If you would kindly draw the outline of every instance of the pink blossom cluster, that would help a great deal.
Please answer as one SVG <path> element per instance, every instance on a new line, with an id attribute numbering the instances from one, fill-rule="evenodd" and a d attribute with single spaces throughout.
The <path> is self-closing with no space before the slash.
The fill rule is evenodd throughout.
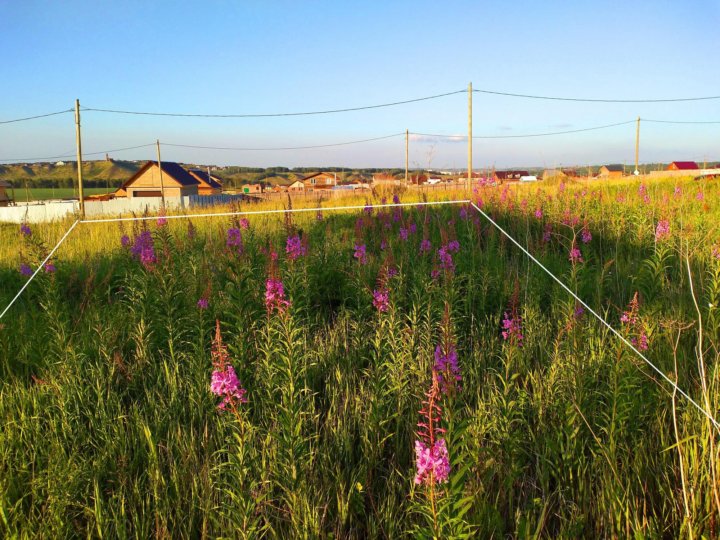
<path id="1" fill-rule="evenodd" d="M 140 233 L 135 239 L 133 245 L 130 250 L 133 255 L 138 258 L 145 268 L 148 269 L 152 267 L 157 261 L 154 249 L 154 243 L 152 234 L 147 230 Z"/>
<path id="2" fill-rule="evenodd" d="M 434 355 L 435 363 L 432 369 L 437 373 L 441 391 L 446 394 L 451 390 L 459 390 L 459 384 L 462 379 L 458 362 L 458 355 L 454 345 L 451 343 L 445 347 L 437 344 Z"/>
<path id="3" fill-rule="evenodd" d="M 577 245 L 578 244 L 573 243 L 573 245 L 569 253 L 569 260 L 573 265 L 584 262 L 581 252 Z"/>
<path id="4" fill-rule="evenodd" d="M 237 403 L 247 403 L 246 390 L 242 387 L 233 367 L 227 364 L 223 369 L 215 369 L 212 374 L 210 388 L 212 393 L 224 399 L 218 405 L 218 409 L 225 410 L 228 406 Z"/>
<path id="5" fill-rule="evenodd" d="M 444 438 L 438 438 L 431 447 L 419 440 L 415 440 L 416 467 L 417 471 L 414 480 L 415 484 L 420 484 L 424 483 L 429 485 L 433 481 L 438 484 L 447 482 L 450 471 L 449 455 L 446 443 Z"/>
<path id="6" fill-rule="evenodd" d="M 276 310 L 280 313 L 284 313 L 291 304 L 285 297 L 284 287 L 282 281 L 274 278 L 270 278 L 266 281 L 265 304 L 268 314 L 275 310 Z"/>
<path id="7" fill-rule="evenodd" d="M 506 312 L 505 311 L 502 323 L 502 335 L 503 339 L 519 346 L 522 347 L 524 338 L 522 331 L 522 320 L 520 316 Z"/>
<path id="8" fill-rule="evenodd" d="M 389 299 L 389 291 L 386 287 L 381 287 L 373 291 L 373 306 L 380 312 L 387 312 L 390 304 Z"/>
<path id="9" fill-rule="evenodd" d="M 670 237 L 670 225 L 668 220 L 659 220 L 656 227 L 655 236 L 655 241 L 661 241 Z"/>
<path id="10" fill-rule="evenodd" d="M 365 244 L 354 244 L 354 252 L 353 257 L 358 260 L 359 263 L 363 265 L 367 263 L 367 252 Z"/>

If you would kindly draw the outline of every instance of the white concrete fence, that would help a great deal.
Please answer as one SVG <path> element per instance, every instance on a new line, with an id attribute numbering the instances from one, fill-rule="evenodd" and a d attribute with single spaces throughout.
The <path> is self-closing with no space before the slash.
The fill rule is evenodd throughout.
<path id="1" fill-rule="evenodd" d="M 79 201 L 53 201 L 44 203 L 4 207 L 0 207 L 0 222 L 21 223 L 40 223 L 63 219 L 67 216 L 79 212 Z M 110 216 L 116 216 L 133 213 L 138 215 L 147 212 L 153 213 L 159 211 L 162 203 L 160 198 L 119 198 L 107 201 L 85 201 L 85 217 Z M 240 195 L 236 196 L 230 195 L 198 196 L 193 195 L 180 197 L 167 197 L 165 201 L 168 208 L 174 210 L 178 210 L 226 204 L 247 197 Z"/>

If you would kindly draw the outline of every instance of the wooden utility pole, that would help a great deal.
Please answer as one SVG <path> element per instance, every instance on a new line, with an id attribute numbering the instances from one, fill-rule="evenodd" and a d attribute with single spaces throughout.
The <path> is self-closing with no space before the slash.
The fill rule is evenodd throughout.
<path id="1" fill-rule="evenodd" d="M 468 86 L 468 170 L 467 175 L 468 191 L 471 187 L 472 183 L 472 162 L 473 164 L 472 155 L 472 92 L 472 82 L 470 82 Z"/>
<path id="2" fill-rule="evenodd" d="M 162 209 L 165 210 L 165 201 L 164 184 L 162 171 L 161 156 L 159 139 L 156 140 L 157 152 L 157 160 L 160 178 L 161 192 L 161 199 Z"/>
<path id="3" fill-rule="evenodd" d="M 407 187 L 409 183 L 409 131 L 410 130 L 406 129 L 405 152 L 405 186 Z"/>
<path id="4" fill-rule="evenodd" d="M 78 190 L 80 206 L 80 212 L 82 217 L 85 218 L 84 196 L 83 189 L 82 162 L 81 128 L 79 99 L 76 99 L 75 108 L 76 132 L 77 165 L 78 186 Z"/>
<path id="5" fill-rule="evenodd" d="M 635 169 L 634 173 L 636 176 L 639 175 L 639 151 L 640 129 L 640 118 L 639 115 L 637 119 L 636 136 L 635 159 Z"/>

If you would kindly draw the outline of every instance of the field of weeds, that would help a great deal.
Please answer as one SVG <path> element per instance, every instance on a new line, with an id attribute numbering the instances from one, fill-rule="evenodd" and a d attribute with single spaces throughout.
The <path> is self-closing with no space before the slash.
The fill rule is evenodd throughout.
<path id="1" fill-rule="evenodd" d="M 710 421 L 469 205 L 382 207 L 392 196 L 360 199 L 363 210 L 223 218 L 166 219 L 79 226 L 0 323 L 0 531 L 4 537 L 278 538 L 519 537 L 718 537 L 718 431 Z M 717 185 L 686 180 L 632 182 L 487 187 L 446 197 L 472 199 L 704 408 L 717 416 L 720 279 L 720 195 Z M 4 308 L 70 223 L 0 227 L 0 308 Z M 406 192 L 394 200 L 414 202 Z"/>

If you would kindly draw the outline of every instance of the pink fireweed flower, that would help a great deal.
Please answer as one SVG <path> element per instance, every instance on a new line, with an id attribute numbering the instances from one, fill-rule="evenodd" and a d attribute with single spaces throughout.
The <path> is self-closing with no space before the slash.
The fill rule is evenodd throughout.
<path id="1" fill-rule="evenodd" d="M 417 227 L 415 223 L 410 223 L 408 227 L 408 232 L 411 234 L 415 234 L 417 231 Z"/>
<path id="2" fill-rule="evenodd" d="M 581 235 L 581 239 L 584 244 L 586 244 L 590 243 L 592 239 L 592 235 L 588 228 L 586 227 L 582 229 Z"/>
<path id="3" fill-rule="evenodd" d="M 137 258 L 138 258 L 145 268 L 148 269 L 152 267 L 157 261 L 154 249 L 154 243 L 152 234 L 147 230 L 140 233 L 135 239 L 133 245 L 130 249 L 131 253 Z"/>
<path id="4" fill-rule="evenodd" d="M 380 250 L 384 251 L 385 250 L 387 249 L 388 245 L 387 239 L 383 238 L 380 243 Z"/>
<path id="5" fill-rule="evenodd" d="M 400 204 L 400 198 L 398 194 L 394 194 L 393 197 L 393 204 Z"/>
<path id="6" fill-rule="evenodd" d="M 204 310 L 208 309 L 209 305 L 209 299 L 205 297 L 201 297 L 197 302 L 197 306 L 199 310 Z"/>
<path id="7" fill-rule="evenodd" d="M 655 234 L 655 241 L 661 241 L 670 237 L 670 226 L 668 220 L 660 220 L 657 224 Z"/>
<path id="8" fill-rule="evenodd" d="M 44 265 L 44 269 L 45 273 L 54 273 L 56 272 L 56 268 L 54 264 L 50 261 Z"/>
<path id="9" fill-rule="evenodd" d="M 436 346 L 434 357 L 435 362 L 433 368 L 437 374 L 441 391 L 446 394 L 451 391 L 456 391 L 460 389 L 459 384 L 462 379 L 460 369 L 458 363 L 458 355 L 454 345 L 451 343 L 447 346 L 447 350 L 440 345 Z"/>
<path id="10" fill-rule="evenodd" d="M 402 219 L 403 211 L 402 213 L 402 208 L 397 207 L 393 209 L 392 221 L 396 223 L 401 221 Z"/>
<path id="11" fill-rule="evenodd" d="M 461 207 L 459 211 L 459 215 L 462 220 L 467 220 L 468 218 L 468 212 L 466 207 L 464 206 L 462 207 Z"/>
<path id="12" fill-rule="evenodd" d="M 421 241 L 420 245 L 419 250 L 421 254 L 424 253 L 430 252 L 432 248 L 432 245 L 429 239 L 426 238 Z"/>
<path id="13" fill-rule="evenodd" d="M 460 249 L 460 245 L 459 241 L 455 240 L 451 240 L 446 246 L 447 252 L 458 253 Z"/>
<path id="14" fill-rule="evenodd" d="M 246 218 L 241 218 L 239 221 L 239 228 L 243 230 L 248 230 L 250 225 L 250 223 L 248 219 Z"/>
<path id="15" fill-rule="evenodd" d="M 682 188 L 679 186 L 675 186 L 674 191 L 674 195 L 676 198 L 682 196 Z"/>
<path id="16" fill-rule="evenodd" d="M 34 273 L 33 272 L 32 268 L 28 265 L 24 263 L 23 262 L 20 266 L 19 271 L 22 275 L 26 276 L 30 276 Z"/>
<path id="17" fill-rule="evenodd" d="M 522 331 L 522 321 L 520 316 L 505 312 L 502 324 L 502 336 L 504 340 L 522 347 L 524 338 Z"/>
<path id="18" fill-rule="evenodd" d="M 387 288 L 382 287 L 373 291 L 373 306 L 380 312 L 387 312 L 389 308 L 389 292 Z"/>
<path id="19" fill-rule="evenodd" d="M 415 484 L 419 485 L 424 483 L 428 485 L 432 482 L 439 484 L 447 482 L 450 471 L 449 456 L 447 446 L 444 438 L 440 438 L 435 441 L 433 446 L 429 447 L 420 440 L 415 440 L 416 467 L 417 471 L 414 480 Z"/>
<path id="20" fill-rule="evenodd" d="M 574 242 L 569 254 L 569 260 L 573 265 L 584 262 L 581 251 L 580 250 Z"/>
<path id="21" fill-rule="evenodd" d="M 268 314 L 276 310 L 280 313 L 284 313 L 291 304 L 289 300 L 286 300 L 285 296 L 284 287 L 282 281 L 270 277 L 266 282 L 265 304 Z"/>
<path id="22" fill-rule="evenodd" d="M 22 225 L 21 223 L 20 231 L 21 235 L 25 236 L 29 236 L 33 233 L 32 232 L 29 226 L 25 223 L 23 223 Z"/>
<path id="23" fill-rule="evenodd" d="M 162 227 L 166 225 L 167 225 L 167 220 L 165 211 L 163 208 L 160 213 L 157 219 L 156 223 L 158 227 Z"/>
<path id="24" fill-rule="evenodd" d="M 712 252 L 711 250 L 712 257 L 716 259 L 716 260 L 720 260 L 720 247 L 716 245 L 712 247 Z"/>
<path id="25" fill-rule="evenodd" d="M 372 215 L 373 213 L 373 207 L 371 203 L 367 203 L 363 210 L 363 212 L 367 215 Z"/>
<path id="26" fill-rule="evenodd" d="M 212 393 L 223 398 L 222 402 L 216 407 L 221 410 L 225 410 L 228 406 L 237 403 L 247 403 L 246 390 L 242 387 L 233 367 L 228 364 L 223 371 L 216 369 L 212 372 L 210 389 Z"/>
<path id="27" fill-rule="evenodd" d="M 408 230 L 404 228 L 401 227 L 399 230 L 399 235 L 401 240 L 406 241 L 408 240 Z"/>
<path id="28" fill-rule="evenodd" d="M 540 219 L 542 219 L 543 215 L 542 209 L 538 208 L 537 208 L 534 213 L 535 218 Z"/>
<path id="29" fill-rule="evenodd" d="M 122 235 L 120 240 L 123 247 L 128 247 L 130 244 L 130 239 L 128 235 Z"/>
<path id="30" fill-rule="evenodd" d="M 703 201 L 704 199 L 704 193 L 701 191 L 699 191 L 696 195 L 696 199 L 699 201 Z"/>
<path id="31" fill-rule="evenodd" d="M 448 246 L 444 246 L 437 250 L 438 259 L 440 263 L 440 267 L 447 272 L 454 272 L 455 268 L 454 262 L 451 254 L 447 247 Z"/>
<path id="32" fill-rule="evenodd" d="M 353 257 L 358 260 L 359 263 L 363 265 L 367 263 L 367 259 L 366 246 L 365 244 L 354 244 L 354 252 Z"/>
<path id="33" fill-rule="evenodd" d="M 287 238 L 286 245 L 286 253 L 289 260 L 295 260 L 301 257 L 306 255 L 307 251 L 306 247 L 303 245 L 299 235 L 295 235 Z"/>

